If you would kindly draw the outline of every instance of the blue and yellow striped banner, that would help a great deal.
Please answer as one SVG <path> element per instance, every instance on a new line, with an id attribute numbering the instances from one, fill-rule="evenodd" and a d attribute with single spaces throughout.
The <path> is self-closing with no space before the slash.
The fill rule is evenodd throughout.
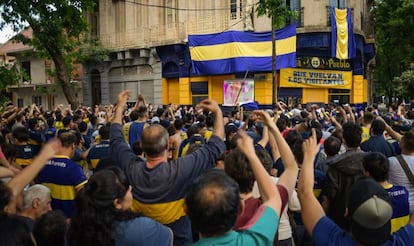
<path id="1" fill-rule="evenodd" d="M 353 25 L 351 12 L 351 8 L 343 9 L 339 9 L 331 6 L 331 24 L 332 32 L 331 37 L 332 57 L 335 57 L 339 59 L 353 59 L 356 55 L 356 45 L 353 30 Z"/>
<path id="2" fill-rule="evenodd" d="M 272 32 L 257 33 L 253 32 L 231 31 L 221 33 L 202 35 L 189 35 L 188 40 L 192 63 L 193 73 L 197 75 L 202 75 L 225 74 L 249 71 L 251 72 L 262 71 L 272 71 Z M 277 69 L 296 66 L 296 26 L 292 25 L 276 31 L 276 48 L 277 62 L 276 60 Z"/>

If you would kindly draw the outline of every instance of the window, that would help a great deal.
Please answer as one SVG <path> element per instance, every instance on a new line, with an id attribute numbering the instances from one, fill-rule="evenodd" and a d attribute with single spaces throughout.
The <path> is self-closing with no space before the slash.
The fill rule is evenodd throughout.
<path id="1" fill-rule="evenodd" d="M 32 99 L 32 103 L 36 104 L 38 106 L 42 105 L 42 97 L 40 96 L 33 96 Z"/>
<path id="2" fill-rule="evenodd" d="M 296 21 L 293 17 L 287 20 L 287 23 L 290 24 L 296 23 L 297 28 L 298 27 L 303 26 L 302 24 L 303 16 L 303 8 L 301 8 L 301 5 L 300 0 L 286 0 L 286 4 L 289 8 L 292 11 L 296 11 L 298 15 L 297 14 L 297 19 Z"/>
<path id="3" fill-rule="evenodd" d="M 365 32 L 364 27 L 364 16 L 362 12 L 360 14 L 360 26 L 361 30 L 364 30 Z"/>
<path id="4" fill-rule="evenodd" d="M 329 89 L 329 102 L 333 102 L 338 104 L 340 105 L 345 104 L 350 102 L 350 90 L 340 89 Z"/>
<path id="5" fill-rule="evenodd" d="M 333 5 L 326 6 L 327 14 L 327 26 L 331 26 L 331 11 L 330 6 L 333 6 L 340 9 L 344 9 L 346 8 L 344 0 L 339 0 L 337 1 L 330 1 L 330 3 L 333 2 L 337 2 L 337 4 L 333 4 Z M 354 8 L 351 8 L 351 14 L 352 22 L 354 22 Z"/>
<path id="6" fill-rule="evenodd" d="M 243 6 L 242 5 L 242 0 L 230 0 L 230 18 L 231 20 L 235 20 L 241 18 L 242 18 Z"/>
<path id="7" fill-rule="evenodd" d="M 192 82 L 191 85 L 192 100 L 192 104 L 195 105 L 199 103 L 201 101 L 208 98 L 208 82 L 206 81 L 204 82 Z"/>
<path id="8" fill-rule="evenodd" d="M 177 0 L 167 0 L 166 5 L 166 19 L 168 27 L 172 27 L 177 21 L 176 6 L 177 6 L 176 1 Z"/>
<path id="9" fill-rule="evenodd" d="M 31 75 L 31 66 L 30 61 L 23 61 L 21 64 L 22 72 L 24 73 L 23 76 L 24 76 L 23 79 L 25 81 L 30 81 Z"/>
<path id="10" fill-rule="evenodd" d="M 55 99 L 54 95 L 52 95 L 48 94 L 47 97 L 48 107 L 49 109 L 54 108 L 55 108 Z"/>
<path id="11" fill-rule="evenodd" d="M 242 1 L 240 0 L 239 3 L 239 18 L 242 18 L 242 11 L 243 13 L 242 9 L 243 11 Z"/>
<path id="12" fill-rule="evenodd" d="M 18 98 L 17 100 L 17 104 L 18 108 L 23 108 L 24 107 L 24 103 L 23 98 Z"/>
<path id="13" fill-rule="evenodd" d="M 345 4 L 345 0 L 329 0 L 329 6 L 332 6 L 337 8 L 341 8 L 341 9 L 346 7 Z"/>

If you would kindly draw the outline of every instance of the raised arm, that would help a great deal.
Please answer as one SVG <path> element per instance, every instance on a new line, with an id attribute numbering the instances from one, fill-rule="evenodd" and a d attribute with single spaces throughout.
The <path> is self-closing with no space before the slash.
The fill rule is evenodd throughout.
<path id="1" fill-rule="evenodd" d="M 6 120 L 8 123 L 15 119 L 15 117 L 16 117 L 19 112 L 20 114 L 20 110 L 15 107 L 13 110 L 14 112 L 10 115 L 8 116 Z"/>
<path id="2" fill-rule="evenodd" d="M 355 115 L 350 105 L 349 104 L 345 104 L 347 105 L 344 105 L 344 110 L 348 113 L 349 113 L 350 116 L 349 119 L 351 122 L 356 122 Z"/>
<path id="3" fill-rule="evenodd" d="M 271 149 L 273 158 L 273 162 L 278 160 L 280 158 L 280 154 L 279 149 L 276 142 L 275 138 L 273 134 L 269 134 L 269 142 Z"/>
<path id="4" fill-rule="evenodd" d="M 304 158 L 300 175 L 298 183 L 298 193 L 301 205 L 302 218 L 306 229 L 312 235 L 313 230 L 317 222 L 325 215 L 324 211 L 322 207 L 314 195 L 313 191 L 314 181 L 314 159 L 320 148 L 319 144 L 317 144 L 315 129 L 312 129 L 312 136 L 308 139 L 304 141 L 302 147 L 304 154 Z"/>
<path id="5" fill-rule="evenodd" d="M 24 187 L 32 181 L 42 169 L 50 158 L 51 158 L 60 150 L 61 146 L 61 142 L 57 139 L 51 140 L 43 146 L 40 152 L 32 162 L 32 163 L 25 168 L 16 175 L 13 179 L 9 181 L 8 185 L 12 191 L 14 196 L 16 196 L 22 191 Z"/>
<path id="6" fill-rule="evenodd" d="M 128 145 L 125 141 L 122 130 L 122 123 L 123 111 L 131 92 L 128 89 L 119 93 L 116 107 L 114 116 L 112 120 L 112 123 L 110 127 L 110 142 L 111 154 L 114 161 L 125 171 L 130 159 L 136 157 Z"/>
<path id="7" fill-rule="evenodd" d="M 29 120 L 31 118 L 33 118 L 33 114 L 35 109 L 34 106 L 35 108 L 35 104 L 32 104 L 30 107 L 29 114 L 28 112 L 28 116 Z"/>
<path id="8" fill-rule="evenodd" d="M 299 169 L 293 154 L 290 148 L 283 137 L 279 130 L 274 123 L 270 117 L 270 115 L 263 111 L 253 111 L 259 118 L 263 123 L 269 127 L 270 134 L 274 135 L 285 169 L 278 182 L 278 183 L 284 186 L 287 190 L 290 198 L 296 185 L 296 182 Z"/>
<path id="9" fill-rule="evenodd" d="M 13 173 L 13 175 L 11 176 L 13 176 L 18 173 L 19 173 L 21 169 L 20 167 L 18 168 L 15 166 L 9 163 L 9 162 L 5 156 L 3 154 L 0 158 L 0 167 L 3 167 L 7 169 Z M 1 146 L 0 148 L 0 153 L 1 151 Z"/>
<path id="10" fill-rule="evenodd" d="M 11 177 L 15 175 L 13 171 L 10 170 L 10 169 L 3 166 L 0 166 L 0 178 Z"/>
<path id="11" fill-rule="evenodd" d="M 145 98 L 140 94 L 139 93 L 136 104 L 135 105 L 135 109 L 138 109 L 140 107 L 145 107 L 146 105 Z"/>
<path id="12" fill-rule="evenodd" d="M 115 114 L 111 123 L 122 124 L 122 122 L 123 110 L 126 105 L 126 103 L 131 93 L 129 90 L 125 90 L 118 94 L 118 96 L 117 103 L 115 111 Z"/>
<path id="13" fill-rule="evenodd" d="M 310 111 L 311 115 L 310 113 L 312 119 L 317 119 L 316 109 L 316 105 L 311 105 Z"/>
<path id="14" fill-rule="evenodd" d="M 262 138 L 261 139 L 257 144 L 261 145 L 264 148 L 266 148 L 267 143 L 268 145 L 269 139 L 269 133 L 268 128 L 267 126 L 263 126 Z"/>
<path id="15" fill-rule="evenodd" d="M 213 132 L 212 134 L 220 138 L 220 139 L 224 139 L 225 135 L 224 130 L 223 115 L 221 110 L 217 103 L 213 100 L 204 100 L 199 103 L 201 104 L 197 105 L 197 110 L 207 110 L 213 113 L 214 113 L 215 119 Z"/>
<path id="16" fill-rule="evenodd" d="M 342 129 L 342 125 L 338 122 L 335 116 L 330 116 L 330 118 L 329 118 L 334 126 L 335 126 L 336 129 Z"/>
<path id="17" fill-rule="evenodd" d="M 343 107 L 339 107 L 340 115 L 341 113 L 343 120 L 344 118 L 344 123 L 348 122 L 349 119 L 348 119 L 345 109 Z"/>
<path id="18" fill-rule="evenodd" d="M 393 130 L 393 128 L 385 122 L 385 121 L 381 116 L 377 116 L 379 117 L 374 118 L 380 120 L 384 122 L 386 127 L 385 128 L 385 129 L 387 132 L 391 137 L 399 142 L 401 141 L 402 137 L 403 136 L 399 133 Z"/>
<path id="19" fill-rule="evenodd" d="M 272 208 L 280 216 L 281 212 L 281 208 L 282 202 L 278 190 L 274 184 L 273 184 L 272 180 L 260 161 L 255 152 L 252 138 L 247 135 L 245 131 L 240 131 L 238 133 L 240 137 L 237 141 L 237 146 L 246 157 L 250 163 L 251 167 L 256 179 L 261 197 L 264 203 L 262 204 Z"/>

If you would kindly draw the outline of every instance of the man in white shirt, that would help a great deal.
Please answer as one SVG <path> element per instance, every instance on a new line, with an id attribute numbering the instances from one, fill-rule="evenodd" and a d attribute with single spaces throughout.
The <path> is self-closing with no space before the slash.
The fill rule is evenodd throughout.
<path id="1" fill-rule="evenodd" d="M 389 179 L 390 183 L 401 186 L 405 186 L 409 192 L 410 214 L 413 214 L 414 210 L 414 186 L 408 178 L 397 157 L 390 157 L 389 160 L 390 164 Z M 409 131 L 403 136 L 401 140 L 400 145 L 402 152 L 401 156 L 405 161 L 408 165 L 410 170 L 414 175 L 414 131 Z"/>

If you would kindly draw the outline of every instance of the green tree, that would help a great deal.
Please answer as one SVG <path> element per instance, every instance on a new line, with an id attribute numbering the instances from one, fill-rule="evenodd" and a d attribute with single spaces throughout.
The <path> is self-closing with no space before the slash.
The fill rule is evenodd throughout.
<path id="1" fill-rule="evenodd" d="M 276 65 L 276 60 L 275 31 L 277 28 L 281 28 L 285 26 L 287 21 L 292 18 L 297 19 L 297 13 L 295 10 L 291 10 L 289 6 L 287 5 L 285 0 L 258 0 L 256 8 L 256 12 L 258 16 L 266 16 L 271 18 L 272 28 L 272 84 L 273 90 L 272 103 L 274 106 L 277 101 Z"/>
<path id="2" fill-rule="evenodd" d="M 293 18 L 297 19 L 297 12 L 293 10 L 292 11 L 288 5 L 286 5 L 286 0 L 259 0 L 257 3 L 256 11 L 258 16 L 266 16 L 272 19 L 272 27 L 275 28 L 281 28 L 285 26 L 286 25 L 286 21 L 293 17 Z"/>
<path id="3" fill-rule="evenodd" d="M 87 10 L 93 10 L 96 0 L 26 0 L 22 1 L 8 0 L 0 0 L 0 7 L 1 17 L 0 20 L 0 29 L 6 25 L 11 25 L 16 33 L 30 25 L 33 31 L 33 38 L 31 39 L 18 34 L 15 39 L 33 47 L 40 54 L 50 58 L 55 63 L 55 74 L 57 78 L 57 82 L 62 88 L 67 100 L 74 108 L 80 104 L 79 100 L 75 95 L 74 89 L 71 85 L 73 66 L 74 63 L 79 62 L 78 58 L 80 49 L 84 43 L 84 39 L 87 35 L 88 29 L 88 25 L 85 18 Z"/>
<path id="4" fill-rule="evenodd" d="M 414 91 L 414 70 L 410 69 L 405 71 L 400 75 L 402 76 L 396 77 L 392 80 L 395 84 L 394 86 L 399 94 L 400 95 L 404 97 L 410 97 L 414 94 L 412 94 Z"/>
<path id="5" fill-rule="evenodd" d="M 6 90 L 7 86 L 14 85 L 18 83 L 20 81 L 21 75 L 16 67 L 16 66 L 7 65 L 5 66 L 0 66 L 0 92 L 2 96 L 0 98 L 0 112 L 2 112 L 4 103 L 10 101 L 10 99 Z"/>
<path id="6" fill-rule="evenodd" d="M 389 98 L 397 96 L 399 92 L 394 83 L 394 78 L 399 76 L 410 67 L 410 63 L 414 61 L 414 29 L 414 1 L 410 0 L 377 0 L 372 12 L 374 20 L 376 33 L 375 37 L 376 43 L 376 66 L 374 72 L 374 80 L 377 91 L 384 94 Z"/>
<path id="7" fill-rule="evenodd" d="M 20 78 L 19 72 L 18 71 L 15 66 L 0 66 L 0 90 L 2 90 L 6 89 L 7 86 L 16 84 L 19 82 Z"/>

